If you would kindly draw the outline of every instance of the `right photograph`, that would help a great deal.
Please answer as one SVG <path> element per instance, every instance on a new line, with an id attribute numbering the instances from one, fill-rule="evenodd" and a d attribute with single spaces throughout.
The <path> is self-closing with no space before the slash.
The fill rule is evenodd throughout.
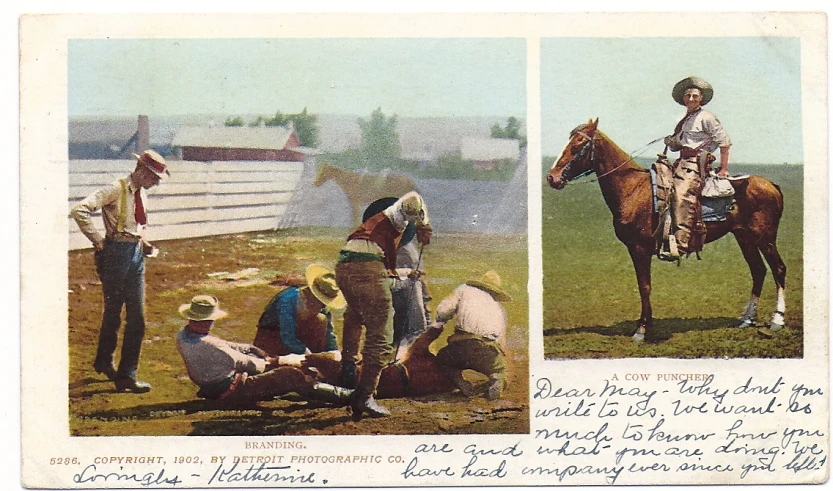
<path id="1" fill-rule="evenodd" d="M 749 37 L 655 38 L 556 38 L 541 40 L 543 325 L 544 354 L 547 359 L 655 357 L 674 358 L 803 358 L 804 152 L 802 134 L 801 51 L 799 38 Z"/>

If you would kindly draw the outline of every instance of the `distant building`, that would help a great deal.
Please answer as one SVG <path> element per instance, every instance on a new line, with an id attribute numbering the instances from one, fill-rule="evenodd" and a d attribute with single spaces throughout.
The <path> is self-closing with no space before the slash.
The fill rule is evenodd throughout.
<path id="1" fill-rule="evenodd" d="M 492 170 L 496 168 L 501 160 L 510 160 L 516 163 L 520 157 L 519 140 L 515 139 L 481 138 L 463 138 L 461 141 L 461 159 L 468 161 L 474 161 L 474 167 L 486 170 Z"/>
<path id="2" fill-rule="evenodd" d="M 307 155 L 313 155 L 319 153 L 314 149 L 301 146 L 299 138 L 292 127 L 229 127 L 225 126 L 199 127 L 189 126 L 180 128 L 174 136 L 172 143 L 175 152 L 181 160 L 194 161 L 288 161 L 299 162 L 304 161 Z"/>

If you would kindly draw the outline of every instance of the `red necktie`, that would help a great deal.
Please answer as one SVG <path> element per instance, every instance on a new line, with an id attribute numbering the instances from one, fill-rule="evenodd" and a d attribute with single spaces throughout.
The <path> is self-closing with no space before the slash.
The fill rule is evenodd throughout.
<path id="1" fill-rule="evenodd" d="M 147 225 L 147 217 L 144 208 L 141 195 L 141 188 L 136 190 L 134 197 L 135 203 L 135 220 L 138 225 Z"/>

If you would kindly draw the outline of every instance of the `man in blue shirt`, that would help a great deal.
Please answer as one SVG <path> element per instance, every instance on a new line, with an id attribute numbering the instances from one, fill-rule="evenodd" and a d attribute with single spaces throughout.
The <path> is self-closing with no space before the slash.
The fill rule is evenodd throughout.
<path id="1" fill-rule="evenodd" d="M 254 345 L 274 356 L 293 354 L 306 354 L 322 352 L 333 352 L 334 356 L 341 357 L 334 332 L 331 310 L 339 310 L 346 306 L 345 299 L 336 285 L 334 273 L 323 265 L 313 264 L 306 269 L 306 287 L 291 286 L 282 290 L 272 298 L 265 308 L 259 320 Z"/>

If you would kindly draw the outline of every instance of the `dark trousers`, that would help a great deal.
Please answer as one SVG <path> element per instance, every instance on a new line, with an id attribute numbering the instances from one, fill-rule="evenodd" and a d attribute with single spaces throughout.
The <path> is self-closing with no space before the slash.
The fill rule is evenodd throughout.
<path id="1" fill-rule="evenodd" d="M 118 332 L 121 322 L 121 312 L 124 305 L 126 313 L 126 321 L 122 344 L 121 356 L 117 373 L 117 379 L 136 379 L 141 348 L 145 330 L 145 320 L 144 301 L 145 293 L 144 260 L 141 243 L 137 242 L 121 242 L 106 240 L 104 249 L 95 253 L 97 272 L 102 283 L 104 302 L 102 321 L 96 358 L 94 364 L 95 368 L 113 365 L 114 355 L 118 341 Z"/>
<path id="2" fill-rule="evenodd" d="M 250 403 L 260 401 L 267 401 L 289 392 L 296 392 L 302 395 L 310 395 L 315 381 L 308 377 L 298 368 L 287 366 L 281 366 L 258 375 L 252 375 L 244 377 L 234 390 L 224 399 L 230 402 Z"/>

